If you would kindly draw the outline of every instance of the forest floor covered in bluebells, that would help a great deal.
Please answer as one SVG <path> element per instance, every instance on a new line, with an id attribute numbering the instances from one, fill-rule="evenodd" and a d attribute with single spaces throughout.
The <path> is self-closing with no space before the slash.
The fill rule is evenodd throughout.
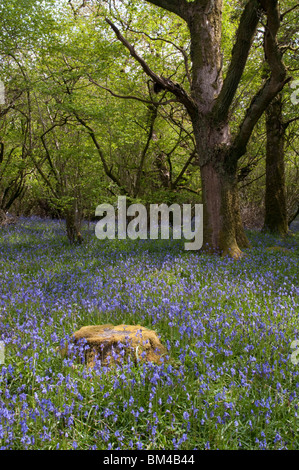
<path id="1" fill-rule="evenodd" d="M 184 250 L 183 241 L 99 241 L 94 234 L 94 226 L 84 232 L 85 242 L 80 246 L 69 246 L 64 233 L 64 226 L 58 221 L 43 221 L 39 219 L 19 219 L 18 225 L 0 230 L 0 340 L 5 341 L 5 361 L 0 367 L 0 449 L 156 449 L 299 449 L 299 365 L 291 362 L 291 343 L 299 338 L 298 280 L 299 234 L 283 240 L 256 232 L 248 232 L 252 247 L 240 261 Z M 84 325 L 106 324 L 138 324 L 156 331 L 169 353 L 162 364 L 127 361 L 109 369 L 98 364 L 95 368 L 88 368 L 74 356 L 62 358 L 58 349 L 70 342 L 72 333 Z M 282 246 L 289 250 L 266 250 L 274 246 Z"/>

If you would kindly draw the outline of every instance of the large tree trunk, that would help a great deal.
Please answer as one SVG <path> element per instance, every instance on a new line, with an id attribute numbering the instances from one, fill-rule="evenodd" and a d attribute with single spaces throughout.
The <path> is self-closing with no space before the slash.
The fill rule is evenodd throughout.
<path id="1" fill-rule="evenodd" d="M 192 121 L 201 171 L 203 204 L 204 208 L 203 217 L 203 249 L 213 252 L 218 252 L 224 255 L 229 255 L 237 259 L 241 257 L 241 249 L 250 246 L 243 228 L 240 214 L 237 181 L 236 162 L 231 169 L 226 167 L 229 157 L 228 153 L 232 142 L 227 118 L 215 127 L 212 116 L 212 111 L 215 99 L 219 95 L 222 85 L 221 27 L 222 17 L 222 0 L 215 0 L 212 7 L 207 5 L 205 14 L 199 9 L 194 16 L 194 21 L 189 24 L 191 36 L 191 54 L 193 66 L 192 89 L 192 95 L 197 105 L 198 112 L 194 114 Z"/>
<path id="2" fill-rule="evenodd" d="M 208 163 L 201 167 L 202 188 L 204 211 L 203 215 L 204 219 L 203 224 L 203 248 L 211 252 L 218 252 L 223 255 L 228 255 L 236 259 L 240 258 L 242 254 L 241 249 L 249 246 L 240 217 L 237 182 L 236 172 L 227 172 L 223 166 L 219 165 L 219 160 L 216 167 L 213 163 Z"/>
<path id="3" fill-rule="evenodd" d="M 202 187 L 203 219 L 203 249 L 210 252 L 217 252 L 223 255 L 228 255 L 236 259 L 240 258 L 243 255 L 241 249 L 249 247 L 249 242 L 246 236 L 240 214 L 238 189 L 237 180 L 237 163 L 230 164 L 231 139 L 228 122 L 224 123 L 216 128 L 212 126 L 210 121 L 195 117 L 193 120 L 193 128 L 196 141 L 201 173 Z"/>
<path id="4" fill-rule="evenodd" d="M 179 85 L 155 73 L 110 20 L 106 19 L 120 40 L 140 64 L 145 72 L 161 90 L 171 91 L 186 108 L 192 121 L 198 156 L 198 160 L 201 170 L 204 212 L 204 238 L 205 248 L 238 258 L 241 254 L 241 247 L 248 246 L 240 215 L 236 173 L 237 163 L 241 156 L 246 152 L 246 148 L 254 127 L 270 103 L 288 81 L 277 40 L 281 17 L 277 0 L 248 0 L 242 4 L 242 11 L 229 64 L 223 81 L 223 56 L 221 52 L 222 40 L 221 36 L 223 0 L 197 0 L 192 2 L 185 0 L 146 0 L 176 14 L 188 24 L 191 42 L 190 54 L 192 64 L 191 95 Z M 265 55 L 271 74 L 252 99 L 237 133 L 232 140 L 229 130 L 229 126 L 231 106 L 236 95 L 262 13 L 267 14 L 267 23 L 264 36 L 264 47 Z"/>
<path id="5" fill-rule="evenodd" d="M 285 174 L 284 161 L 284 144 L 285 128 L 283 124 L 282 111 L 282 104 L 281 95 L 277 95 L 266 111 L 266 130 L 267 134 L 266 155 L 266 182 L 265 205 L 265 217 L 263 230 L 272 232 L 284 236 L 288 233 L 287 206 L 286 201 Z"/>

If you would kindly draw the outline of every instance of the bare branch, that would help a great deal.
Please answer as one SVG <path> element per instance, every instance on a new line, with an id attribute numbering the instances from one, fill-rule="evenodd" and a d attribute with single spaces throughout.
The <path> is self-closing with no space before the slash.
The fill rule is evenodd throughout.
<path id="1" fill-rule="evenodd" d="M 126 195 L 128 195 L 127 191 L 123 187 L 120 181 L 112 172 L 112 168 L 113 167 L 109 168 L 107 163 L 103 152 L 97 140 L 94 130 L 79 116 L 77 112 L 73 110 L 74 115 L 78 121 L 80 123 L 86 128 L 92 140 L 93 141 L 99 155 L 106 175 L 115 183 L 116 183 L 119 188 L 123 190 Z"/>
<path id="2" fill-rule="evenodd" d="M 40 164 L 39 163 L 35 158 L 31 152 L 31 154 L 30 156 L 35 166 L 45 182 L 47 186 L 50 190 L 54 197 L 57 198 L 58 196 L 58 194 L 53 187 L 50 180 L 48 178 L 43 171 Z"/>
<path id="3" fill-rule="evenodd" d="M 192 80 L 189 67 L 189 62 L 188 55 L 185 50 L 185 49 L 179 46 L 172 41 L 171 40 L 159 37 L 153 37 L 147 33 L 143 31 L 140 31 L 129 28 L 130 31 L 137 34 L 141 34 L 145 36 L 151 40 L 152 41 L 160 41 L 171 45 L 181 53 L 183 57 L 185 68 L 187 80 L 191 86 Z"/>
<path id="4" fill-rule="evenodd" d="M 60 182 L 60 179 L 59 174 L 56 169 L 52 161 L 51 157 L 45 138 L 45 136 L 57 127 L 63 127 L 67 122 L 69 117 L 65 117 L 62 122 L 58 123 L 53 123 L 53 125 L 43 133 L 40 137 L 42 141 L 43 146 L 45 150 L 46 156 L 51 169 L 58 183 Z"/>
<path id="5" fill-rule="evenodd" d="M 283 54 L 288 50 L 292 52 L 298 52 L 299 48 L 299 47 L 297 47 L 295 48 L 290 45 L 284 45 L 280 46 L 280 49 Z"/>
<path id="6" fill-rule="evenodd" d="M 139 101 L 146 104 L 156 105 L 164 105 L 168 104 L 172 102 L 176 102 L 177 101 L 173 99 L 162 102 L 157 102 L 143 99 L 136 96 L 130 95 L 121 95 L 114 92 L 110 89 L 101 85 L 98 83 L 88 74 L 89 81 L 98 87 L 110 93 L 112 96 L 123 99 L 130 99 Z"/>
<path id="7" fill-rule="evenodd" d="M 143 69 L 146 74 L 156 83 L 163 89 L 169 91 L 175 95 L 182 104 L 184 104 L 190 115 L 194 114 L 196 112 L 197 108 L 191 97 L 187 93 L 179 84 L 174 83 L 168 79 L 158 75 L 152 71 L 148 65 L 137 53 L 134 48 L 122 35 L 116 26 L 106 17 L 106 21 L 111 27 L 114 31 L 117 37 L 124 45 L 129 51 L 132 57 L 133 57 L 139 62 Z"/>
<path id="8" fill-rule="evenodd" d="M 158 112 L 157 108 L 153 108 L 153 109 L 151 113 L 150 125 L 148 133 L 148 137 L 141 155 L 140 162 L 135 182 L 134 193 L 134 197 L 137 197 L 139 193 L 141 181 L 141 177 L 145 159 L 149 147 L 152 139 L 154 128 L 154 124 L 157 117 Z"/>
<path id="9" fill-rule="evenodd" d="M 283 125 L 286 130 L 288 126 L 294 122 L 298 121 L 299 120 L 299 116 L 297 116 L 285 122 L 284 123 Z"/>
<path id="10" fill-rule="evenodd" d="M 299 3 L 298 3 L 295 5 L 294 6 L 283 13 L 282 14 L 281 13 L 280 20 L 283 21 L 284 17 L 291 12 L 299 7 Z"/>
<path id="11" fill-rule="evenodd" d="M 172 186 L 173 186 L 173 188 L 177 187 L 178 184 L 180 180 L 186 171 L 193 159 L 195 158 L 196 154 L 196 148 L 192 153 L 189 158 L 186 162 L 181 171 L 174 182 Z"/>
<path id="12" fill-rule="evenodd" d="M 178 186 L 178 188 L 176 189 L 184 190 L 192 193 L 198 195 L 202 192 L 202 190 L 200 187 L 198 190 L 194 190 L 185 186 Z"/>
<path id="13" fill-rule="evenodd" d="M 1 111 L 0 112 L 0 117 L 4 117 L 10 110 L 11 109 L 15 109 L 15 102 L 20 98 L 23 93 L 23 91 L 22 90 L 18 90 L 18 92 L 12 99 L 9 105 Z"/>
<path id="14" fill-rule="evenodd" d="M 246 187 L 250 185 L 256 181 L 260 179 L 266 175 L 266 173 L 263 173 L 256 178 L 246 183 L 241 186 L 240 187 L 239 189 L 241 190 Z"/>
<path id="15" fill-rule="evenodd" d="M 86 5 L 86 0 L 83 0 L 81 5 L 76 8 L 73 6 L 75 5 L 73 5 L 71 0 L 68 0 L 68 3 L 71 7 L 74 17 L 75 18 L 77 18 L 77 16 L 81 8 L 84 8 Z"/>

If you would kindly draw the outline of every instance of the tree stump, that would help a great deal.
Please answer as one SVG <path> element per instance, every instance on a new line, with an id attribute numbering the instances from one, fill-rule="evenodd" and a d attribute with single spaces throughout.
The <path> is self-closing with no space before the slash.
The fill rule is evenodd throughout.
<path id="1" fill-rule="evenodd" d="M 100 360 L 102 365 L 108 366 L 122 361 L 129 356 L 136 362 L 139 360 L 150 361 L 159 364 L 163 362 L 163 357 L 167 352 L 166 348 L 162 345 L 156 333 L 153 331 L 139 325 L 121 325 L 115 326 L 111 324 L 104 325 L 84 326 L 73 334 L 73 340 L 75 345 L 85 344 L 85 362 L 90 368 L 95 365 L 96 360 Z M 67 354 L 67 348 L 64 349 L 63 355 Z"/>
<path id="2" fill-rule="evenodd" d="M 11 215 L 6 214 L 1 208 L 0 210 L 0 227 L 4 227 L 9 225 L 13 225 L 17 223 L 17 218 Z"/>

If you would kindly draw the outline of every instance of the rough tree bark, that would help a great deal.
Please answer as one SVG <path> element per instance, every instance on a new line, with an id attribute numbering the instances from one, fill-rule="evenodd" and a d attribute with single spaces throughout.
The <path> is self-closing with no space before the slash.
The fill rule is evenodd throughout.
<path id="1" fill-rule="evenodd" d="M 238 198 L 237 179 L 237 162 L 246 151 L 247 145 L 255 125 L 272 100 L 281 90 L 287 81 L 286 72 L 277 43 L 276 38 L 280 23 L 280 14 L 277 0 L 248 0 L 243 9 L 231 55 L 231 59 L 225 79 L 223 81 L 221 41 L 223 0 L 197 0 L 190 2 L 183 0 L 145 0 L 150 3 L 163 8 L 181 17 L 187 24 L 190 30 L 192 71 L 191 90 L 190 95 L 179 85 L 153 72 L 148 65 L 137 53 L 132 45 L 123 37 L 118 29 L 110 20 L 106 19 L 120 40 L 142 67 L 145 72 L 156 84 L 174 94 L 179 102 L 185 105 L 192 122 L 201 173 L 204 210 L 204 248 L 210 251 L 229 255 L 238 259 L 242 254 L 241 249 L 249 245 L 241 221 Z M 236 135 L 232 136 L 230 132 L 230 107 L 234 98 L 244 70 L 255 33 L 262 14 L 266 17 L 264 40 L 264 51 L 270 70 L 270 77 L 262 84 L 261 88 L 253 98 Z"/>
<path id="2" fill-rule="evenodd" d="M 81 230 L 82 218 L 76 206 L 76 204 L 75 204 L 71 207 L 70 207 L 64 211 L 64 216 L 65 216 L 67 236 L 71 244 L 80 244 L 83 242 L 83 238 L 81 234 Z"/>
<path id="3" fill-rule="evenodd" d="M 266 131 L 267 135 L 266 154 L 266 181 L 265 204 L 265 217 L 263 230 L 278 234 L 284 237 L 288 232 L 288 223 L 286 197 L 284 158 L 284 150 L 285 126 L 283 122 L 282 109 L 282 101 L 280 93 L 272 102 L 266 111 Z"/>

